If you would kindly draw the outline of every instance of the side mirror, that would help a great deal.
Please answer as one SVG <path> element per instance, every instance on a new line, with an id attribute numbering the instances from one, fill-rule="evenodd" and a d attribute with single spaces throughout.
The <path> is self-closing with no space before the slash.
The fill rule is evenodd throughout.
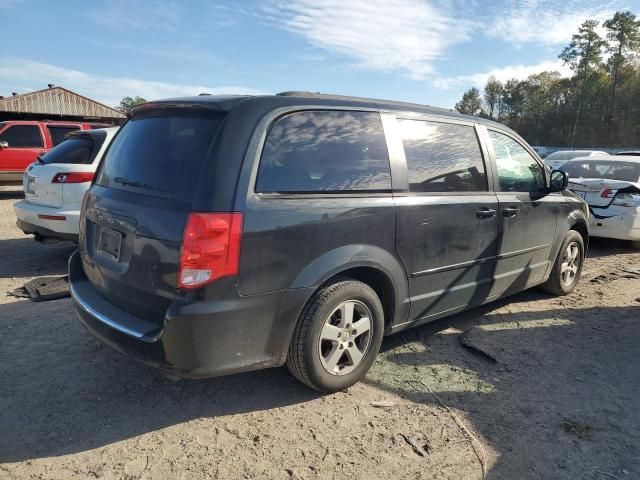
<path id="1" fill-rule="evenodd" d="M 0 149 L 4 148 L 8 148 L 9 146 L 8 142 L 6 141 L 0 141 Z"/>
<path id="2" fill-rule="evenodd" d="M 555 170 L 551 172 L 549 191 L 553 193 L 554 192 L 559 192 L 566 189 L 568 185 L 568 181 L 569 179 L 567 174 L 563 171 Z"/>

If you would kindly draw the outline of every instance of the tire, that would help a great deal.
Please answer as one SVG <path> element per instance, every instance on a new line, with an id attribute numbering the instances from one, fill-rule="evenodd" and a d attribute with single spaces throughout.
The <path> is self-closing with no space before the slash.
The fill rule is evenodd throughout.
<path id="1" fill-rule="evenodd" d="M 547 281 L 542 285 L 542 289 L 547 292 L 559 296 L 567 295 L 574 290 L 579 280 L 585 256 L 584 242 L 582 237 L 577 231 L 571 230 L 567 232 L 563 241 L 549 277 Z M 573 261 L 571 261 L 570 254 L 572 247 L 577 247 L 578 251 Z M 567 271 L 567 266 L 573 273 Z M 563 277 L 563 268 L 565 268 L 565 272 Z M 570 267 L 574 267 L 573 271 Z"/>
<path id="2" fill-rule="evenodd" d="M 293 376 L 303 383 L 316 390 L 329 393 L 342 390 L 362 380 L 378 355 L 384 332 L 384 312 L 379 298 L 372 288 L 362 282 L 346 279 L 329 285 L 316 292 L 303 311 L 294 330 L 289 349 L 286 364 Z M 369 319 L 367 332 L 367 315 Z"/>

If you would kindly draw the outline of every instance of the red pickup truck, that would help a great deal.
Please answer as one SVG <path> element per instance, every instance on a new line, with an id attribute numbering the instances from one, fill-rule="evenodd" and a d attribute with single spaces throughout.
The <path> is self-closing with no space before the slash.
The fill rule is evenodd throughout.
<path id="1" fill-rule="evenodd" d="M 0 123 L 0 184 L 7 184 L 18 183 L 22 181 L 22 175 L 27 166 L 36 160 L 39 155 L 46 152 L 63 141 L 66 134 L 72 131 L 99 128 L 108 125 L 75 122 L 57 121 L 5 121 Z"/>

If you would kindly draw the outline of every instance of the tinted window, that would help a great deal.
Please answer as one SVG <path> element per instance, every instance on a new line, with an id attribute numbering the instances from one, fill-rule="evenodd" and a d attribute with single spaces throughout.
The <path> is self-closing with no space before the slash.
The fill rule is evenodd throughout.
<path id="1" fill-rule="evenodd" d="M 619 161 L 600 161 L 594 160 L 586 161 L 579 160 L 566 163 L 561 169 L 567 173 L 570 178 L 597 178 L 635 182 L 640 182 L 640 163 Z"/>
<path id="2" fill-rule="evenodd" d="M 398 120 L 400 131 L 402 136 L 407 164 L 410 191 L 415 192 L 483 191 L 487 190 L 486 174 L 478 141 L 473 127 L 469 126 L 417 120 Z"/>
<path id="3" fill-rule="evenodd" d="M 386 143 L 379 114 L 370 112 L 325 111 L 307 111 L 290 114 L 278 120 L 269 131 L 261 158 L 256 188 L 256 192 L 306 192 L 329 191 L 382 191 L 391 189 L 390 169 Z"/>
<path id="4" fill-rule="evenodd" d="M 79 130 L 79 128 L 74 126 L 65 127 L 59 126 L 47 126 L 52 140 L 53 145 L 55 146 L 63 142 L 66 135 L 71 132 Z"/>
<path id="5" fill-rule="evenodd" d="M 153 195 L 190 201 L 204 161 L 208 154 L 224 115 L 216 113 L 196 113 L 188 111 L 170 111 L 161 115 L 156 113 L 134 117 L 121 128 L 110 147 L 103 161 L 97 181 L 99 185 Z"/>
<path id="6" fill-rule="evenodd" d="M 42 148 L 43 144 L 39 127 L 36 125 L 14 125 L 9 127 L 0 134 L 0 141 L 8 141 L 9 147 L 16 148 Z"/>
<path id="7" fill-rule="evenodd" d="M 41 157 L 40 162 L 47 164 L 55 163 L 78 164 L 89 164 L 93 162 L 94 142 L 91 138 L 81 137 L 68 139 L 57 146 Z M 96 145 L 95 151 L 99 149 L 100 145 Z"/>
<path id="8" fill-rule="evenodd" d="M 490 130 L 489 135 L 493 143 L 498 173 L 500 188 L 503 191 L 528 192 L 539 192 L 543 190 L 545 186 L 545 181 L 544 172 L 542 168 L 532 156 L 517 142 L 511 138 L 503 134 Z"/>

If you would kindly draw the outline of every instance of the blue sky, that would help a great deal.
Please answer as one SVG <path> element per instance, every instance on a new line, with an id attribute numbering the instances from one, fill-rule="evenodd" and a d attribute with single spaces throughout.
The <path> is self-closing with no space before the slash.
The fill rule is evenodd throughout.
<path id="1" fill-rule="evenodd" d="M 616 10 L 629 9 L 640 15 L 640 0 L 284 0 L 246 1 L 104 0 L 96 2 L 20 0 L 0 0 L 0 96 L 45 88 L 47 83 L 57 84 L 114 106 L 126 95 L 152 99 L 201 93 L 273 93 L 286 90 L 306 90 L 409 101 L 451 108 L 465 90 L 474 85 L 481 87 L 491 73 L 502 80 L 550 69 L 568 73 L 556 57 L 583 20 L 609 18 Z"/>

